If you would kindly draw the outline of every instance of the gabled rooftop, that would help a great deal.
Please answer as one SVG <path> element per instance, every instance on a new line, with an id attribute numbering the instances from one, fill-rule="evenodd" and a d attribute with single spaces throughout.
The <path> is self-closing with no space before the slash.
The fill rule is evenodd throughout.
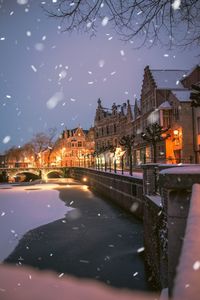
<path id="1" fill-rule="evenodd" d="M 186 89 L 184 90 L 172 90 L 172 92 L 180 102 L 187 102 L 191 101 L 190 99 L 190 95 L 191 91 Z"/>

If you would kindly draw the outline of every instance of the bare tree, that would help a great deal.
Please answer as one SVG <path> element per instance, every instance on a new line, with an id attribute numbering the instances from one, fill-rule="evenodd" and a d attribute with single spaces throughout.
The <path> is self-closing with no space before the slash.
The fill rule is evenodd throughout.
<path id="1" fill-rule="evenodd" d="M 169 128 L 165 128 L 157 123 L 152 123 L 154 124 L 151 124 L 146 127 L 146 132 L 144 133 L 143 131 L 141 134 L 142 139 L 146 141 L 152 145 L 153 149 L 153 162 L 156 163 L 157 161 L 157 144 L 160 142 L 165 140 L 170 137 L 170 134 L 166 132 L 170 129 Z"/>
<path id="2" fill-rule="evenodd" d="M 81 30 L 89 32 L 93 35 L 100 23 L 105 26 L 109 22 L 123 40 L 127 41 L 139 36 L 140 46 L 145 44 L 150 46 L 158 42 L 162 44 L 170 46 L 177 45 L 181 46 L 200 45 L 200 0 L 111 0 L 58 0 L 56 4 L 44 9 L 48 12 L 48 15 L 61 19 L 61 23 L 64 30 L 71 32 L 75 30 Z"/>
<path id="3" fill-rule="evenodd" d="M 38 165 L 39 159 L 43 151 L 47 150 L 49 151 L 48 156 L 48 162 L 50 159 L 50 157 L 54 147 L 54 143 L 53 140 L 55 136 L 56 132 L 56 129 L 49 129 L 49 130 L 48 134 L 42 132 L 40 133 L 35 134 L 30 143 L 32 146 L 33 151 L 36 165 Z"/>
<path id="4" fill-rule="evenodd" d="M 132 135 L 128 135 L 124 136 L 120 139 L 119 144 L 124 147 L 127 153 L 128 158 L 129 160 L 129 172 L 132 177 L 133 168 L 132 165 L 132 150 L 134 143 L 135 136 L 133 133 Z"/>
<path id="5" fill-rule="evenodd" d="M 21 154 L 21 149 L 15 146 L 12 147 L 6 151 L 5 152 L 6 160 L 8 165 L 12 164 L 16 165 L 16 162 L 17 164 L 20 160 Z"/>

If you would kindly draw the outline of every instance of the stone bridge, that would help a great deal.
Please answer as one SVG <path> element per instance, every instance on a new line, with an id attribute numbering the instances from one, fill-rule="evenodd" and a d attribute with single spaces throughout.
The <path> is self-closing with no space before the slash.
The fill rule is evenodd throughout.
<path id="1" fill-rule="evenodd" d="M 53 173 L 60 177 L 66 177 L 67 174 L 69 169 L 65 167 L 38 167 L 40 168 L 34 167 L 17 167 L 13 168 L 0 168 L 0 173 L 1 173 L 7 178 L 11 179 L 11 180 L 22 174 L 26 175 L 27 174 L 31 174 L 35 175 L 44 180 L 47 179 L 50 174 Z"/>

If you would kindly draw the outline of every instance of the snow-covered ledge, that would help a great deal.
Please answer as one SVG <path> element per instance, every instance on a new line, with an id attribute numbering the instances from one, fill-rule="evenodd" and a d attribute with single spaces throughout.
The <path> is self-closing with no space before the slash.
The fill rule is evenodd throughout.
<path id="1" fill-rule="evenodd" d="M 177 275 L 175 281 L 173 296 L 174 300 L 179 299 L 186 300 L 190 299 L 195 300 L 200 299 L 200 184 L 194 184 L 192 190 L 192 194 L 190 207 L 187 222 L 186 231 L 183 244 L 181 255 L 179 263 L 177 270 Z"/>
<path id="2" fill-rule="evenodd" d="M 159 299 L 159 295 L 154 295 L 122 289 L 115 289 L 96 281 L 80 279 L 75 278 L 61 274 L 59 275 L 51 272 L 41 271 L 40 272 L 28 267 L 20 267 L 5 265 L 0 265 L 0 300 L 7 300 L 53 300 L 57 299 L 62 300 L 114 300 L 152 300 Z"/>
<path id="3" fill-rule="evenodd" d="M 168 258 L 168 280 L 169 292 L 171 296 L 173 294 L 174 286 L 174 280 L 177 275 L 177 267 L 179 263 L 180 259 L 181 251 L 183 245 L 183 241 L 185 237 L 186 223 L 187 225 L 189 211 L 191 202 L 192 186 L 197 183 L 200 184 L 200 165 L 190 165 L 186 166 L 178 167 L 164 170 L 159 173 L 159 182 L 161 193 L 161 198 L 162 202 L 167 226 L 165 231 L 163 227 L 163 229 L 166 233 L 165 237 L 167 246 L 166 251 Z M 193 211 L 195 211 L 199 205 L 196 200 L 194 205 L 194 200 L 192 200 Z M 192 244 L 188 246 L 191 253 L 193 252 Z M 200 219 L 198 224 L 200 226 Z M 199 247 L 200 250 L 200 244 Z"/>

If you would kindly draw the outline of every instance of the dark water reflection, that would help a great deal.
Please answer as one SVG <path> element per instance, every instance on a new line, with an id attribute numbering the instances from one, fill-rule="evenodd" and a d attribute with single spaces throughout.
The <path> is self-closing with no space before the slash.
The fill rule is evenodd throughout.
<path id="1" fill-rule="evenodd" d="M 95 195 L 86 186 L 73 181 L 61 182 L 55 186 L 63 205 L 63 214 L 59 219 L 56 217 L 53 222 L 43 225 L 26 233 L 12 253 L 6 260 L 6 262 L 22 265 L 26 264 L 41 269 L 50 269 L 54 270 L 60 274 L 72 274 L 76 276 L 83 277 L 92 278 L 103 281 L 110 285 L 144 290 L 149 289 L 145 274 L 143 258 L 136 252 L 138 248 L 142 247 L 143 243 L 143 235 L 142 224 L 131 216 Z M 32 213 L 36 216 L 44 213 L 40 211 L 40 204 L 37 203 L 38 208 Z M 51 193 L 56 191 L 51 190 L 46 190 L 45 197 L 51 197 Z M 34 202 L 36 194 L 40 192 L 31 190 L 32 198 Z M 68 208 L 74 208 L 70 211 L 66 210 Z M 23 204 L 20 204 L 23 211 Z M 14 200 L 18 202 L 19 198 Z"/>

